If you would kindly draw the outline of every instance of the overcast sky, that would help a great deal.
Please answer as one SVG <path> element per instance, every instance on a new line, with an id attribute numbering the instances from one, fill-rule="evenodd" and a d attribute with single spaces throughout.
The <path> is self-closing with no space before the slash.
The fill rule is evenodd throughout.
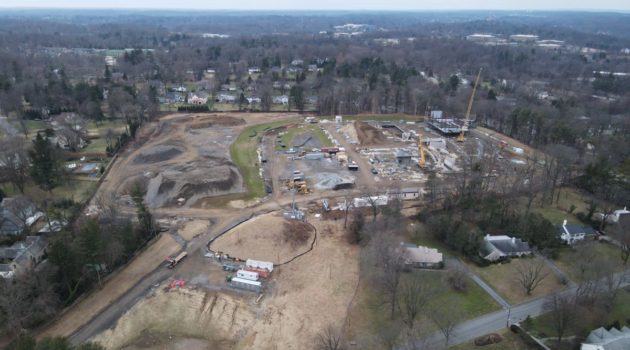
<path id="1" fill-rule="evenodd" d="M 379 0 L 277 0 L 51 0 L 0 0 L 0 7 L 8 8 L 12 7 L 67 8 L 135 8 L 158 9 L 198 9 L 217 10 L 224 9 L 247 10 L 306 10 L 310 9 L 323 10 L 445 10 L 468 9 L 502 9 L 517 10 L 522 9 L 529 10 L 533 9 L 606 10 L 615 10 L 630 11 L 630 0 Z"/>

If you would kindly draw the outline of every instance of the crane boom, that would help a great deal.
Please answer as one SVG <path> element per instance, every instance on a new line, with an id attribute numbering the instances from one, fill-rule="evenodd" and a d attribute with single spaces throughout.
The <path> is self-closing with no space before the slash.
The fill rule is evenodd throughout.
<path id="1" fill-rule="evenodd" d="M 480 77 L 482 71 L 482 67 L 479 71 L 474 84 L 472 92 L 470 97 L 461 131 L 461 132 L 457 139 L 458 142 L 463 142 L 465 139 L 465 134 L 468 130 L 470 113 L 471 113 L 473 103 L 475 95 L 478 85 Z"/>

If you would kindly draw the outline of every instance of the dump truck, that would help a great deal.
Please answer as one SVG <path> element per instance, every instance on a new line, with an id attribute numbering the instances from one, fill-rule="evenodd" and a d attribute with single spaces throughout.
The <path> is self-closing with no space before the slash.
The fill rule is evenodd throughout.
<path id="1" fill-rule="evenodd" d="M 167 260 L 167 268 L 171 269 L 173 268 L 187 256 L 187 252 L 184 251 L 175 257 L 167 257 L 166 262 Z"/>

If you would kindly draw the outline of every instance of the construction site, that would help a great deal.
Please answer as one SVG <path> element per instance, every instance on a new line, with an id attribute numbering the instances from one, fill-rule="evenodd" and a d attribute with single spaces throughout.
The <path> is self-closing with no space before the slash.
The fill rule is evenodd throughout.
<path id="1" fill-rule="evenodd" d="M 496 166 L 515 170 L 527 155 L 517 144 L 510 144 L 484 129 L 468 129 L 467 114 L 458 134 L 451 135 L 433 125 L 430 117 L 393 116 L 390 120 L 337 116 L 332 120 L 301 115 L 232 113 L 228 114 L 176 114 L 166 116 L 141 128 L 137 140 L 120 155 L 108 172 L 88 210 L 90 215 L 96 215 L 110 205 L 118 206 L 121 212 L 134 215 L 133 192 L 139 190 L 159 223 L 161 233 L 128 265 L 108 277 L 102 288 L 94 291 L 65 312 L 43 334 L 69 337 L 74 344 L 93 339 L 109 349 L 297 349 L 308 348 L 319 331 L 331 325 L 341 330 L 346 327 L 348 309 L 353 301 L 359 281 L 359 246 L 350 244 L 345 237 L 344 220 L 339 220 L 348 209 L 387 205 L 390 200 L 418 201 L 422 199 L 424 184 L 431 173 L 444 178 L 462 171 L 470 162 L 492 154 L 502 162 Z M 263 196 L 251 196 L 260 189 L 264 187 Z"/>

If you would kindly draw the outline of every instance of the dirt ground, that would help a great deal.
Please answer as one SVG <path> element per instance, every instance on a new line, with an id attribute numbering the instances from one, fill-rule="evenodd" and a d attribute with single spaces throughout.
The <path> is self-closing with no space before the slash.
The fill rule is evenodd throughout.
<path id="1" fill-rule="evenodd" d="M 205 199 L 245 191 L 242 178 L 237 168 L 230 160 L 229 148 L 240 132 L 247 125 L 288 118 L 286 114 L 254 114 L 244 113 L 218 114 L 191 114 L 177 113 L 160 118 L 157 122 L 149 123 L 139 130 L 136 141 L 120 154 L 98 192 L 97 198 L 113 201 L 121 208 L 131 210 L 133 206 L 129 193 L 133 187 L 139 185 L 146 191 L 145 200 L 148 206 L 152 208 L 179 207 L 188 208 Z"/>
<path id="2" fill-rule="evenodd" d="M 301 244 L 297 245 L 293 245 L 286 241 L 284 232 L 286 220 L 281 213 L 273 213 L 256 217 L 230 231 L 215 241 L 210 248 L 215 251 L 220 251 L 241 259 L 253 259 L 257 260 L 270 261 L 277 264 L 287 261 L 309 249 L 314 232 L 308 232 L 308 238 Z"/>
<path id="3" fill-rule="evenodd" d="M 60 319 L 44 332 L 40 337 L 53 336 L 59 336 L 68 337 L 85 324 L 128 290 L 146 275 L 147 271 L 153 270 L 161 264 L 166 256 L 172 255 L 179 251 L 182 247 L 168 234 L 163 234 L 160 238 L 134 259 L 133 263 L 123 269 L 109 280 L 105 282 L 102 289 L 97 289 L 60 317 Z"/>
<path id="4" fill-rule="evenodd" d="M 365 122 L 355 121 L 354 125 L 359 142 L 363 146 L 379 146 L 383 145 L 387 143 L 387 139 L 381 131 L 375 127 Z"/>
<path id="5" fill-rule="evenodd" d="M 180 230 L 178 230 L 178 234 L 184 239 L 188 241 L 203 233 L 207 231 L 211 223 L 207 220 L 194 220 L 192 221 L 186 222 Z"/>
<path id="6" fill-rule="evenodd" d="M 320 233 L 313 251 L 288 264 L 275 268 L 261 304 L 254 304 L 255 294 L 243 292 L 229 293 L 210 291 L 200 288 L 192 289 L 186 288 L 169 292 L 161 290 L 138 303 L 118 321 L 115 327 L 94 338 L 108 349 L 174 349 L 172 339 L 183 341 L 194 341 L 191 348 L 205 349 L 198 339 L 203 338 L 211 349 L 311 349 L 318 333 L 329 325 L 339 329 L 343 324 L 358 281 L 358 247 L 348 245 L 340 232 L 341 221 L 311 221 Z M 152 334 L 169 334 L 169 339 L 153 335 L 147 341 L 147 333 Z"/>

